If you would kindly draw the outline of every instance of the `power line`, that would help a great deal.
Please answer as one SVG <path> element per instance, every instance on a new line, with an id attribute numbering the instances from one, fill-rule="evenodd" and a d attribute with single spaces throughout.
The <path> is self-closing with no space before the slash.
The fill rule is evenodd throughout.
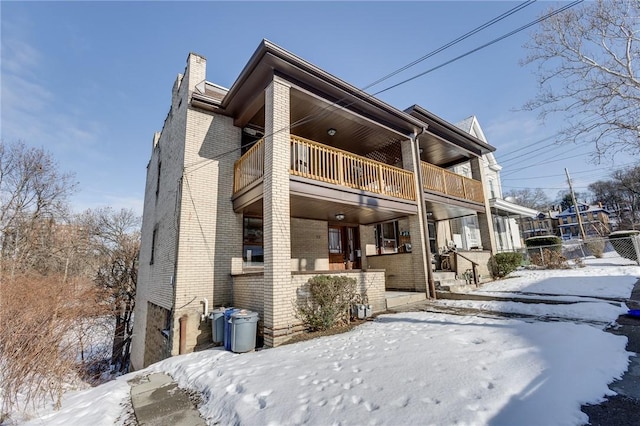
<path id="1" fill-rule="evenodd" d="M 518 156 L 501 162 L 499 163 L 503 165 L 505 164 L 515 160 L 515 159 L 527 156 L 534 152 L 536 152 L 550 145 L 550 143 L 539 148 L 529 151 Z M 593 117 L 583 122 L 586 124 L 596 121 L 596 120 L 602 117 L 597 116 Z M 524 169 L 529 167 L 523 167 L 515 170 L 511 170 L 504 175 L 507 176 Z M 557 144 L 556 147 L 547 151 L 553 151 L 567 146 L 567 144 Z M 585 136 L 597 130 L 593 128 L 586 131 Z M 560 154 L 555 155 L 561 155 L 569 152 L 575 148 L 570 148 L 570 149 Z M 515 163 L 522 163 L 522 160 Z M 555 135 L 562 133 L 561 131 Z M 540 162 L 535 164 L 541 164 Z M 514 166 L 513 164 L 510 166 Z"/>
<path id="2" fill-rule="evenodd" d="M 564 177 L 564 174 L 557 174 L 555 175 L 537 176 L 522 178 L 508 178 L 504 179 L 501 177 L 502 182 L 503 181 L 516 180 L 520 180 L 541 179 L 555 177 Z M 601 170 L 605 170 L 612 171 L 612 167 L 603 167 L 599 168 L 592 168 L 594 169 L 572 172 L 573 175 L 579 174 L 583 174 L 587 173 L 591 174 L 595 171 Z M 632 163 L 627 163 L 617 166 L 615 170 L 621 170 L 625 168 L 629 168 L 634 166 L 638 164 L 637 162 L 630 162 Z"/>
<path id="3" fill-rule="evenodd" d="M 372 94 L 367 94 L 364 90 L 401 72 L 425 60 L 426 59 L 451 47 L 459 42 L 496 23 L 529 5 L 533 4 L 534 1 L 528 1 L 521 5 L 515 7 L 482 25 L 433 51 L 413 62 L 382 78 L 360 90 L 366 98 L 371 98 L 379 94 L 396 87 L 444 66 L 458 59 L 446 62 L 431 70 L 429 70 L 394 85 L 388 87 Z M 338 104 L 348 98 L 344 97 L 325 107 L 322 112 L 315 114 L 311 114 L 289 125 L 289 129 L 293 128 L 297 126 L 317 119 L 331 112 L 329 108 L 337 107 L 336 109 L 343 109 L 352 105 L 355 101 L 342 106 Z M 465 56 L 483 48 L 487 46 L 482 46 L 464 55 Z M 584 0 L 577 0 L 576 4 L 582 1 Z M 553 15 L 550 13 L 545 19 Z"/>
<path id="4" fill-rule="evenodd" d="M 532 153 L 551 146 L 556 145 L 556 149 L 560 149 L 563 145 L 561 142 L 557 141 L 547 144 L 533 150 L 528 151 L 515 157 L 504 159 L 505 155 L 507 157 L 517 152 L 528 149 L 537 144 L 561 135 L 564 132 L 560 131 L 552 135 L 512 151 L 500 156 L 501 159 L 500 164 L 504 164 Z M 599 119 L 606 118 L 606 114 L 600 114 L 587 117 L 582 120 L 582 124 L 585 125 L 596 123 Z M 586 135 L 596 130 L 595 127 L 586 132 Z M 626 106 L 621 111 L 629 108 L 633 108 L 633 106 Z"/>
<path id="5" fill-rule="evenodd" d="M 423 72 L 384 89 L 373 94 L 374 96 L 404 84 L 443 67 L 457 61 L 478 51 L 494 44 L 502 40 L 518 33 L 530 27 L 570 8 L 584 1 L 585 0 L 575 0 L 575 1 L 566 5 L 559 9 L 553 11 L 548 14 L 541 17 L 510 32 L 461 55 Z"/>
<path id="6" fill-rule="evenodd" d="M 541 17 L 506 34 L 454 58 L 428 70 L 372 94 L 363 93 L 366 98 L 370 98 L 416 79 L 452 63 L 469 55 L 494 44 L 509 37 L 572 7 L 584 1 L 585 0 L 576 0 Z M 341 106 L 338 104 L 347 98 L 343 98 L 324 108 L 322 112 L 310 115 L 273 132 L 272 134 L 263 136 L 267 137 L 288 129 L 290 130 L 295 127 L 326 115 L 329 108 L 336 106 L 336 109 L 343 109 L 353 104 L 355 102 Z M 212 158 L 205 159 L 186 166 L 188 167 L 195 166 L 201 162 L 218 160 L 224 156 L 232 153 L 250 144 L 241 145 L 241 146 L 220 154 Z M 503 18 L 497 17 L 498 21 L 523 8 L 512 8 L 517 10 L 505 12 Z M 433 54 L 424 55 L 427 57 L 433 56 Z M 478 31 L 472 30 L 471 33 L 477 33 Z M 413 66 L 413 63 L 403 67 Z M 532 3 L 526 2 L 527 7 Z M 481 26 L 477 28 L 486 28 L 486 26 Z M 422 60 L 417 60 L 416 64 Z M 465 36 L 460 36 L 466 38 Z"/>
<path id="7" fill-rule="evenodd" d="M 552 160 L 544 160 L 540 162 L 512 171 L 510 171 L 507 175 L 507 176 L 529 168 L 537 166 L 542 164 L 546 164 L 555 162 L 562 161 L 573 158 L 576 158 L 581 156 L 588 155 L 588 153 L 583 153 L 579 154 L 567 157 L 559 158 Z"/>
<path id="8" fill-rule="evenodd" d="M 530 154 L 555 145 L 557 147 L 552 149 L 558 149 L 566 145 L 561 144 L 557 140 L 550 143 L 529 151 L 527 151 L 517 156 L 505 159 L 501 158 L 500 164 L 508 163 L 518 158 L 521 158 Z M 553 139 L 561 135 L 562 131 L 559 132 L 523 147 L 506 154 L 504 156 L 508 156 L 512 154 L 532 147 L 532 146 L 550 139 Z M 586 120 L 584 124 L 590 124 L 597 121 L 599 117 L 597 116 L 592 116 L 591 118 Z"/>
<path id="9" fill-rule="evenodd" d="M 524 2 L 483 24 L 477 27 L 463 35 L 430 52 L 418 59 L 384 76 L 361 89 L 363 91 L 380 83 L 412 67 L 437 54 L 451 47 L 460 42 L 500 21 L 513 14 L 533 4 L 537 0 L 529 0 Z"/>
<path id="10" fill-rule="evenodd" d="M 549 190 L 567 190 L 566 186 L 562 187 L 536 187 L 536 189 Z M 504 189 L 531 189 L 531 187 L 508 186 L 506 186 L 502 185 L 503 190 Z M 574 188 L 588 189 L 588 186 L 574 186 Z"/>

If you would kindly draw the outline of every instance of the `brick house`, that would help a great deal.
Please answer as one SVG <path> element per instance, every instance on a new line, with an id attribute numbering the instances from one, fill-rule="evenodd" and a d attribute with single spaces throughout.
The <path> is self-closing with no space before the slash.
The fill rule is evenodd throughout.
<path id="1" fill-rule="evenodd" d="M 210 325 L 205 314 L 216 306 L 236 306 L 260 313 L 259 332 L 268 348 L 279 345 L 303 328 L 291 308 L 300 296 L 300 287 L 317 274 L 344 274 L 354 278 L 376 312 L 385 310 L 387 291 L 400 290 L 434 297 L 434 278 L 431 253 L 447 241 L 436 233 L 439 222 L 458 217 L 475 215 L 484 250 L 476 259 L 483 270 L 494 246 L 491 212 L 483 187 L 482 156 L 495 148 L 416 105 L 403 111 L 386 104 L 266 40 L 261 43 L 230 90 L 206 81 L 206 58 L 189 53 L 185 70 L 173 85 L 171 106 L 161 132 L 155 135 L 147 171 L 132 356 L 132 369 L 138 369 L 164 358 L 203 347 L 210 343 Z M 465 177 L 445 169 L 468 162 L 471 177 Z"/>

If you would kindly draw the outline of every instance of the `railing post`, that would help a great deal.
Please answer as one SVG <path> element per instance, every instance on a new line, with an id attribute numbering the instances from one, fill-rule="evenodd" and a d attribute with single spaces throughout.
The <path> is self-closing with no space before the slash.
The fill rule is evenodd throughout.
<path id="1" fill-rule="evenodd" d="M 339 151 L 337 156 L 338 160 L 338 175 L 339 183 L 340 185 L 344 185 L 344 180 L 345 182 L 344 175 L 343 158 L 343 154 Z"/>
<path id="2" fill-rule="evenodd" d="M 442 172 L 442 177 L 443 193 L 449 195 L 447 181 L 446 177 L 446 173 L 444 169 L 442 169 L 441 174 Z"/>
<path id="3" fill-rule="evenodd" d="M 378 164 L 379 192 L 380 194 L 384 194 L 385 193 L 384 188 L 383 170 L 381 164 Z"/>

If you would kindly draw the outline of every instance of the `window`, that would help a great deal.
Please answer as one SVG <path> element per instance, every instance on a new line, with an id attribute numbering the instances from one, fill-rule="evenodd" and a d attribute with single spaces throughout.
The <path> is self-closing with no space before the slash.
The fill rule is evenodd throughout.
<path id="1" fill-rule="evenodd" d="M 490 198 L 492 198 L 492 199 L 496 198 L 495 192 L 494 181 L 493 179 L 489 179 L 488 181 L 490 189 Z"/>
<path id="2" fill-rule="evenodd" d="M 152 236 L 151 251 L 150 260 L 150 264 L 154 264 L 155 251 L 156 247 L 157 235 L 158 229 L 156 225 L 156 228 L 154 228 Z"/>
<path id="3" fill-rule="evenodd" d="M 342 247 L 342 236 L 340 228 L 329 228 L 329 253 L 339 254 L 343 252 Z"/>
<path id="4" fill-rule="evenodd" d="M 398 251 L 398 221 L 393 221 L 376 225 L 375 234 L 376 232 L 376 243 L 378 254 L 397 253 Z"/>
<path id="5" fill-rule="evenodd" d="M 162 164 L 160 160 L 158 163 L 157 177 L 156 186 L 155 196 L 156 194 L 156 201 L 158 196 L 160 187 L 161 172 L 161 168 Z"/>
<path id="6" fill-rule="evenodd" d="M 437 253 L 436 240 L 436 230 L 435 221 L 431 220 L 428 220 L 427 224 L 428 228 L 429 238 L 430 249 L 431 253 Z"/>
<path id="7" fill-rule="evenodd" d="M 262 266 L 264 261 L 263 244 L 263 219 L 254 217 L 243 217 L 243 259 L 246 266 Z"/>

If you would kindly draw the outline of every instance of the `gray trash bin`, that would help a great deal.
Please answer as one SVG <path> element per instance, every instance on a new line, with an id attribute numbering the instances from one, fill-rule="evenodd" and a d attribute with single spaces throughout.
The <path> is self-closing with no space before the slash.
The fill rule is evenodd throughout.
<path id="1" fill-rule="evenodd" d="M 216 344 L 222 344 L 224 340 L 224 319 L 225 307 L 221 307 L 213 310 L 210 314 L 211 323 L 212 327 L 212 342 Z"/>
<path id="2" fill-rule="evenodd" d="M 256 339 L 257 331 L 258 313 L 256 312 L 242 310 L 232 314 L 229 321 L 231 328 L 231 351 L 238 353 L 248 352 L 255 350 Z"/>

